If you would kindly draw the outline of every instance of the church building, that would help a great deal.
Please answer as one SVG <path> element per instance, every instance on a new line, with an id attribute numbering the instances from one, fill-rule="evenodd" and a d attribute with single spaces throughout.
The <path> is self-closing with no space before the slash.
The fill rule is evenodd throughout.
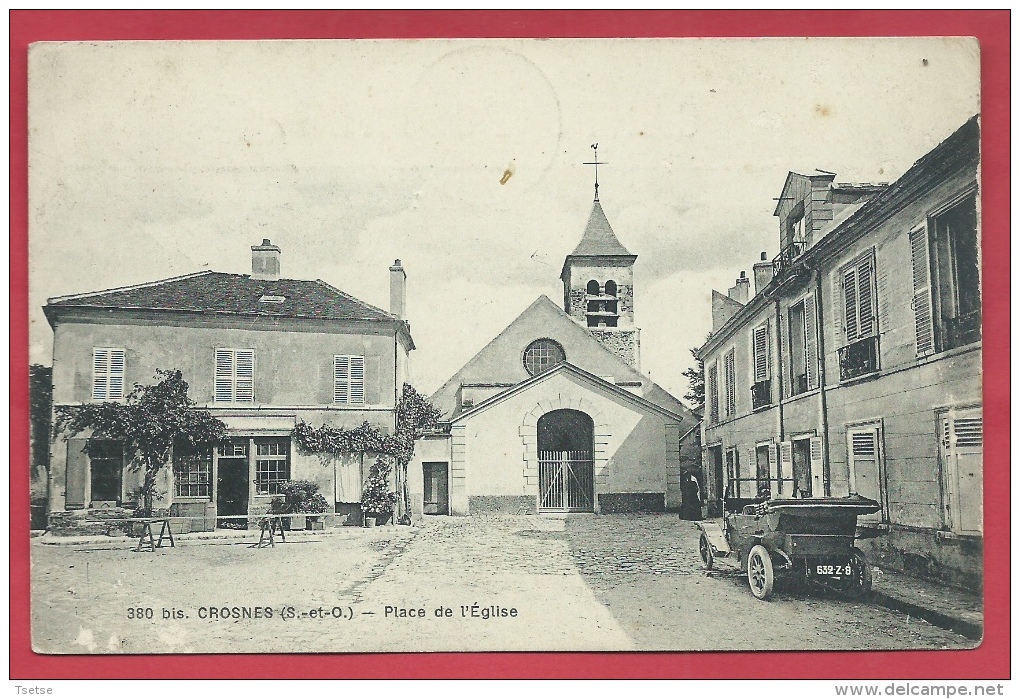
<path id="1" fill-rule="evenodd" d="M 560 277 L 563 285 L 562 308 L 544 295 L 538 298 L 430 397 L 441 412 L 444 430 L 418 441 L 408 477 L 413 511 L 434 514 L 660 511 L 679 508 L 681 475 L 700 471 L 699 420 L 690 409 L 640 371 L 640 330 L 634 325 L 634 255 L 618 240 L 599 202 L 597 184 L 595 200 L 581 240 L 564 261 Z"/>

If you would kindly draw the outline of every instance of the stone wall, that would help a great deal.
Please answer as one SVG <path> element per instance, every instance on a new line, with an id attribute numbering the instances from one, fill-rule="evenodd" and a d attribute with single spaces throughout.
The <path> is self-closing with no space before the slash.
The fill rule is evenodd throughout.
<path id="1" fill-rule="evenodd" d="M 589 332 L 608 349 L 630 366 L 637 368 L 638 364 L 638 346 L 636 330 L 613 330 L 594 328 L 589 328 Z"/>

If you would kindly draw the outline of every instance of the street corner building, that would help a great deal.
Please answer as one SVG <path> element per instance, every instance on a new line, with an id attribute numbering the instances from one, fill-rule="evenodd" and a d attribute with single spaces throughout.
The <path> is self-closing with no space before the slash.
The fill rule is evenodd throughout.
<path id="1" fill-rule="evenodd" d="M 860 518 L 864 537 L 859 544 L 873 561 L 908 572 L 980 588 L 982 580 L 982 420 L 980 234 L 978 194 L 979 122 L 975 116 L 890 184 L 843 184 L 831 172 L 789 173 L 774 212 L 780 223 L 779 253 L 770 260 L 765 252 L 753 266 L 754 294 L 745 271 L 727 293 L 712 292 L 713 331 L 699 352 L 706 368 L 706 401 L 703 440 L 709 506 L 718 514 L 724 498 L 754 498 L 766 487 L 774 497 L 866 496 L 881 503 L 881 511 Z"/>
<path id="2" fill-rule="evenodd" d="M 543 295 L 537 299 L 430 397 L 441 412 L 443 430 L 418 440 L 408 477 L 412 509 L 428 514 L 664 511 L 681 507 L 680 478 L 700 472 L 699 420 L 693 412 L 640 371 L 639 329 L 634 325 L 634 263 L 636 259 L 617 239 L 596 196 L 583 236 L 562 266 L 563 307 Z"/>
<path id="3" fill-rule="evenodd" d="M 297 424 L 354 428 L 367 422 L 382 433 L 394 434 L 396 409 L 414 345 L 405 316 L 406 274 L 398 259 L 390 269 L 391 312 L 369 305 L 320 280 L 308 281 L 281 278 L 281 249 L 265 239 L 252 248 L 252 274 L 244 275 L 207 271 L 134 286 L 49 299 L 43 310 L 53 330 L 53 406 L 122 400 L 133 385 L 151 383 L 158 369 L 178 368 L 189 385 L 189 396 L 227 426 L 227 441 L 195 454 L 174 448 L 172 468 L 162 471 L 157 505 L 198 531 L 243 523 L 247 514 L 265 512 L 285 481 L 295 479 L 315 481 L 326 498 L 335 500 L 338 521 L 358 514 L 367 455 L 334 460 L 300 451 L 293 434 Z M 130 496 L 141 483 L 141 474 L 129 466 L 120 442 L 92 440 L 57 437 L 53 445 L 49 491 L 50 519 L 78 518 L 132 504 Z"/>

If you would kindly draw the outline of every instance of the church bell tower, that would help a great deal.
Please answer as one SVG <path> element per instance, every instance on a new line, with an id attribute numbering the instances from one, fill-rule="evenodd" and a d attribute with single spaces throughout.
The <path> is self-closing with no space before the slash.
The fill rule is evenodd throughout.
<path id="1" fill-rule="evenodd" d="M 583 236 L 573 252 L 566 256 L 560 276 L 563 283 L 565 312 L 585 328 L 612 352 L 633 367 L 639 369 L 639 329 L 634 326 L 634 301 L 633 266 L 638 256 L 632 254 L 620 243 L 611 227 L 599 201 L 597 171 L 598 162 L 596 149 L 595 162 L 588 164 L 596 165 L 595 199 Z"/>

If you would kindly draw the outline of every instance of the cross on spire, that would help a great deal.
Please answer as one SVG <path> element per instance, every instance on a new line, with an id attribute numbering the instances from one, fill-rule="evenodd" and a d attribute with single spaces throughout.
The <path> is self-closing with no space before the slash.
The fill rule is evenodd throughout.
<path id="1" fill-rule="evenodd" d="M 585 162 L 584 165 L 593 165 L 595 169 L 595 184 L 594 182 L 595 193 L 594 202 L 599 202 L 599 197 L 598 192 L 599 188 L 598 175 L 598 166 L 608 164 L 607 162 L 602 162 L 598 161 L 597 153 L 598 143 L 596 142 L 590 146 L 595 152 L 594 162 Z"/>

